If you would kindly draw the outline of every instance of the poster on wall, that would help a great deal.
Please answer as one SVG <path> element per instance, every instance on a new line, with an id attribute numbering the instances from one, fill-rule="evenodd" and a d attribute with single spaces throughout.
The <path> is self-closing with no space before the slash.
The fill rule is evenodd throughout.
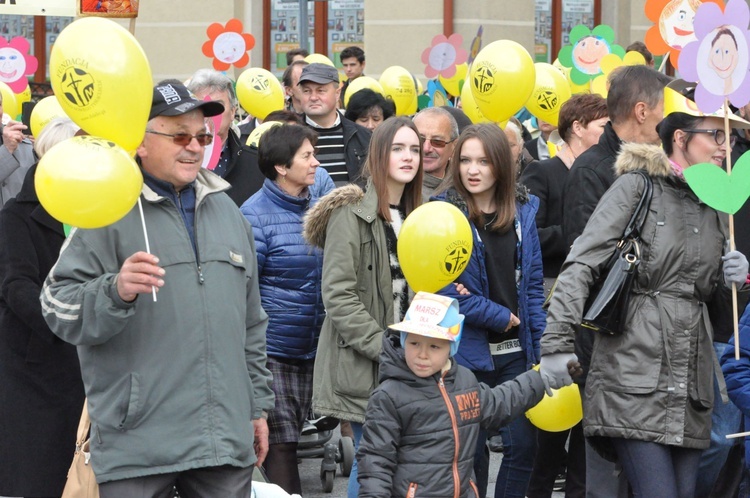
<path id="1" fill-rule="evenodd" d="M 348 46 L 358 46 L 364 50 L 364 0 L 330 0 L 328 4 L 328 38 L 327 43 L 329 56 L 337 68 L 343 67 L 340 60 L 340 52 Z"/>
<path id="2" fill-rule="evenodd" d="M 594 0 L 562 0 L 562 18 L 560 38 L 561 47 L 570 43 L 570 32 L 576 25 L 584 25 L 593 30 L 595 21 L 594 16 Z"/>
<path id="3" fill-rule="evenodd" d="M 308 24 L 306 28 L 300 25 L 299 19 L 300 7 L 299 0 L 273 0 L 272 4 L 270 25 L 271 51 L 272 56 L 271 71 L 280 76 L 286 68 L 286 52 L 300 47 L 300 38 L 304 32 L 308 35 L 308 47 L 314 47 L 314 1 L 308 1 Z"/>
<path id="4" fill-rule="evenodd" d="M 34 50 L 35 46 L 34 41 L 34 16 L 30 15 L 25 15 L 21 16 L 0 14 L 0 35 L 7 40 L 12 40 L 14 37 L 19 36 L 26 38 L 30 45 L 30 53 L 34 55 L 38 58 L 40 54 L 35 54 Z M 61 16 L 45 16 L 46 32 L 46 60 L 49 60 L 50 50 L 60 32 L 75 19 L 75 17 Z M 46 77 L 49 78 L 48 67 Z"/>
<path id="5" fill-rule="evenodd" d="M 552 31 L 552 0 L 536 0 L 535 5 L 535 43 L 534 56 L 535 62 L 540 62 L 551 63 Z"/>
<path id="6" fill-rule="evenodd" d="M 76 15 L 77 11 L 77 0 L 12 0 L 10 1 L 0 1 L 0 15 L 31 16 L 59 16 L 72 17 Z"/>
<path id="7" fill-rule="evenodd" d="M 83 16 L 111 17 L 120 18 L 135 18 L 138 14 L 139 0 L 78 0 L 78 15 Z"/>

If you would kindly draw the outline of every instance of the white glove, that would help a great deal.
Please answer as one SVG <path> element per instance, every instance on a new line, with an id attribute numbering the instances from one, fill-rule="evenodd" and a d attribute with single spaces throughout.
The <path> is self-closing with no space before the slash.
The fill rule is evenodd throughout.
<path id="1" fill-rule="evenodd" d="M 552 389 L 558 389 L 565 386 L 571 385 L 573 382 L 568 370 L 568 363 L 571 361 L 577 361 L 578 359 L 576 355 L 572 353 L 557 353 L 542 356 L 540 363 L 540 372 L 545 388 L 546 393 L 552 397 Z"/>
<path id="2" fill-rule="evenodd" d="M 723 271 L 724 281 L 727 287 L 731 287 L 733 283 L 740 287 L 744 285 L 748 277 L 748 259 L 740 252 L 735 250 L 729 252 L 722 257 L 723 265 Z"/>

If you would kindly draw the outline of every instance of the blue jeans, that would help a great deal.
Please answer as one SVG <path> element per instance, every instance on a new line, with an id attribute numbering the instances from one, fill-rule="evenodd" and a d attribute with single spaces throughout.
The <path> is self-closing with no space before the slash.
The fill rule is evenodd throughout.
<path id="1" fill-rule="evenodd" d="M 352 466 L 347 489 L 347 498 L 357 498 L 359 493 L 358 470 L 357 459 L 355 458 Z M 363 433 L 363 424 L 354 422 L 350 422 L 354 438 L 355 454 L 358 449 Z"/>
<path id="2" fill-rule="evenodd" d="M 525 416 L 520 416 L 499 431 L 503 441 L 503 456 L 500 468 L 498 472 L 495 490 L 495 498 L 524 498 L 531 476 L 537 445 L 536 429 Z M 511 380 L 526 371 L 526 357 L 523 351 L 509 354 L 493 356 L 495 368 L 494 372 L 474 372 L 478 381 L 494 387 L 504 382 Z M 488 481 L 489 454 L 485 444 L 488 436 L 486 431 L 480 429 L 475 456 L 474 467 L 480 496 L 486 496 Z"/>
<path id="3" fill-rule="evenodd" d="M 725 439 L 727 434 L 739 432 L 741 424 L 741 412 L 731 401 L 726 404 L 722 402 L 718 384 L 715 378 L 714 383 L 714 404 L 712 416 L 711 442 L 709 448 L 704 450 L 700 460 L 699 471 L 700 478 L 696 486 L 696 497 L 705 497 L 709 496 L 712 488 L 726 460 L 730 449 L 736 441 L 735 439 Z M 714 348 L 719 359 L 728 345 L 724 343 L 714 342 Z"/>

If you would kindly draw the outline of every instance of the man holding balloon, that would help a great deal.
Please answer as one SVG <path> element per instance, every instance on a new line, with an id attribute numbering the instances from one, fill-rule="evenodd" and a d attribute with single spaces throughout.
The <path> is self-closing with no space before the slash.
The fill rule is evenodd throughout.
<path id="1" fill-rule="evenodd" d="M 201 167 L 205 147 L 213 140 L 204 118 L 221 114 L 225 107 L 217 101 L 198 101 L 175 79 L 156 86 L 144 138 L 136 150 L 145 182 L 141 193 L 142 213 L 135 207 L 115 224 L 95 229 L 73 229 L 44 285 L 41 298 L 45 317 L 53 332 L 67 342 L 77 345 L 91 420 L 91 462 L 103 497 L 146 497 L 166 495 L 175 485 L 182 496 L 248 496 L 251 490 L 252 464 L 261 465 L 268 450 L 268 428 L 264 418 L 275 402 L 266 365 L 265 334 L 268 317 L 261 308 L 256 269 L 253 230 L 224 191 L 230 186 L 215 174 Z M 142 220 L 154 235 L 149 252 L 143 237 Z"/>

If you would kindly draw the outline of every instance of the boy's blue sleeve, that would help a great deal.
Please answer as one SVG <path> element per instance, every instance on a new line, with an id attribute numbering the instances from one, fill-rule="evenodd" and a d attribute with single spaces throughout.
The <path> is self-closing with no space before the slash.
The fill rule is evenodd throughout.
<path id="1" fill-rule="evenodd" d="M 739 323 L 740 355 L 740 360 L 735 360 L 735 349 L 734 338 L 732 338 L 721 359 L 721 366 L 726 382 L 727 388 L 727 392 L 731 400 L 742 412 L 746 417 L 750 417 L 750 306 L 747 306 Z"/>

